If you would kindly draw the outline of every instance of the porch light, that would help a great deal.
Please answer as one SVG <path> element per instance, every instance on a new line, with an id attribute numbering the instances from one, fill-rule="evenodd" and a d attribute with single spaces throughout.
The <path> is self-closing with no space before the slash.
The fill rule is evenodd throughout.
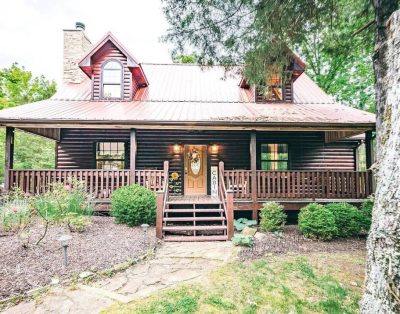
<path id="1" fill-rule="evenodd" d="M 177 155 L 181 153 L 181 145 L 179 144 L 175 144 L 173 147 L 173 153 Z"/>
<path id="2" fill-rule="evenodd" d="M 68 263 L 68 258 L 67 251 L 70 241 L 73 238 L 69 235 L 62 235 L 58 240 L 63 248 L 64 256 L 64 266 L 67 267 Z"/>
<path id="3" fill-rule="evenodd" d="M 218 152 L 219 148 L 217 144 L 212 144 L 210 150 L 212 155 L 213 154 L 218 154 Z"/>

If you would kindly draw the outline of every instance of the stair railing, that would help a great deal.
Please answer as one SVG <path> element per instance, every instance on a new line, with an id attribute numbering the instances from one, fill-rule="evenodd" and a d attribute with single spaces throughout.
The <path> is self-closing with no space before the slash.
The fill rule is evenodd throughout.
<path id="1" fill-rule="evenodd" d="M 227 235 L 229 241 L 233 236 L 234 232 L 234 228 L 233 201 L 233 192 L 232 190 L 228 190 L 226 189 L 224 172 L 224 162 L 220 161 L 222 162 L 219 162 L 219 183 L 218 181 L 219 198 L 222 204 L 224 211 L 226 219 L 227 227 Z"/>
<path id="2" fill-rule="evenodd" d="M 168 161 L 164 161 L 164 181 L 162 190 L 157 191 L 157 196 L 156 229 L 156 237 L 160 239 L 162 239 L 163 233 L 163 224 L 164 212 L 166 208 L 167 202 L 169 198 L 169 165 Z"/>

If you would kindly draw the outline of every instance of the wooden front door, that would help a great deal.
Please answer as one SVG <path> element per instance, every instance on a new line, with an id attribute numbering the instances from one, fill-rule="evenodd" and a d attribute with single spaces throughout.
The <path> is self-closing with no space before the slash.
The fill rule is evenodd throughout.
<path id="1" fill-rule="evenodd" d="M 184 191 L 185 195 L 207 195 L 207 145 L 185 145 L 184 166 Z"/>

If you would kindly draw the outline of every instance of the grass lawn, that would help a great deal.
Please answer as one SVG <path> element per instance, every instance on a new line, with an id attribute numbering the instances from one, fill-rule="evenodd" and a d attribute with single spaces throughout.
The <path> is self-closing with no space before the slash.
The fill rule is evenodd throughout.
<path id="1" fill-rule="evenodd" d="M 364 270 L 365 252 L 361 251 L 347 253 L 313 253 L 306 255 L 277 255 L 246 262 L 233 262 L 212 273 L 207 280 L 200 283 L 182 285 L 174 289 L 163 291 L 129 304 L 116 304 L 103 312 L 106 313 L 241 313 L 358 313 L 358 305 L 361 296 L 364 277 Z"/>

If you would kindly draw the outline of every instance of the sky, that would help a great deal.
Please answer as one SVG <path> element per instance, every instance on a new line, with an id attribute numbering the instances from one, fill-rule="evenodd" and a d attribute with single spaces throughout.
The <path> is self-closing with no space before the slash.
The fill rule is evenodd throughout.
<path id="1" fill-rule="evenodd" d="M 9 67 L 14 61 L 36 75 L 44 74 L 46 78 L 61 82 L 62 76 L 63 29 L 69 29 L 74 28 L 77 21 L 83 22 L 86 26 L 85 32 L 92 43 L 96 43 L 107 31 L 111 31 L 122 44 L 141 62 L 170 63 L 171 59 L 170 54 L 171 46 L 161 42 L 160 38 L 166 31 L 168 26 L 161 9 L 161 0 L 24 0 L 0 0 L 0 68 Z"/>

